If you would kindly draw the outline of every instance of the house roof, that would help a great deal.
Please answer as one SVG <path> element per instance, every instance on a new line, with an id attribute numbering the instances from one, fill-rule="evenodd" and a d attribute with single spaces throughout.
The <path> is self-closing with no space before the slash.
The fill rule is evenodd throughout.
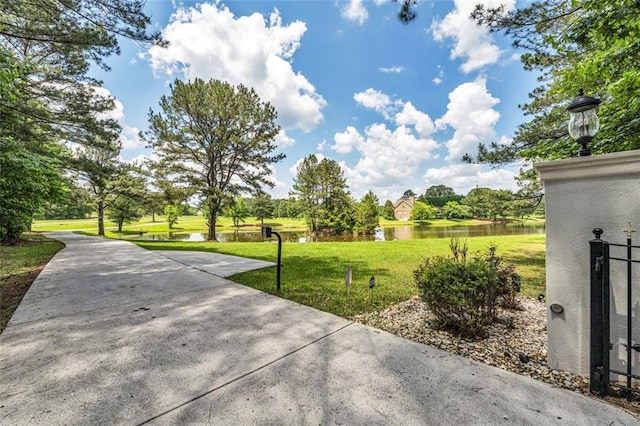
<path id="1" fill-rule="evenodd" d="M 401 205 L 404 203 L 410 208 L 413 208 L 415 202 L 413 198 L 403 198 L 405 197 L 398 199 L 394 205 L 394 209 L 396 209 Z"/>

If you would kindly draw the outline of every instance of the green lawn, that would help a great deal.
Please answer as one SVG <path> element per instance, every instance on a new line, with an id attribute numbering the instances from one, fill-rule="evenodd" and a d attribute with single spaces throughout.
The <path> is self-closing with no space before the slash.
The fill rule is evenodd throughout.
<path id="1" fill-rule="evenodd" d="M 4 329 L 31 283 L 54 254 L 65 246 L 61 243 L 38 235 L 24 235 L 22 240 L 17 246 L 6 246 L 0 245 L 0 332 Z"/>
<path id="2" fill-rule="evenodd" d="M 141 232 L 150 233 L 166 233 L 170 231 L 183 233 L 188 232 L 207 232 L 206 220 L 201 216 L 181 216 L 177 222 L 171 230 L 165 220 L 164 216 L 156 215 L 154 223 L 151 216 L 144 216 L 141 220 L 124 225 L 122 233 L 117 232 L 117 228 L 112 222 L 105 220 L 106 237 L 117 238 L 129 235 L 136 235 Z M 97 235 L 97 218 L 89 219 L 51 220 L 33 220 L 32 231 L 39 232 L 69 230 L 80 231 L 89 235 Z M 271 226 L 277 229 L 296 230 L 304 230 L 308 227 L 303 219 L 278 218 L 265 220 L 265 225 Z M 240 231 L 251 231 L 260 230 L 261 226 L 260 222 L 254 218 L 247 218 L 245 223 L 240 226 Z M 233 231 L 235 228 L 230 218 L 219 217 L 216 228 L 217 231 Z"/>
<path id="3" fill-rule="evenodd" d="M 282 285 L 281 296 L 318 309 L 345 316 L 382 309 L 419 294 L 413 282 L 413 272 L 425 257 L 449 253 L 449 239 L 426 239 L 403 241 L 332 243 L 284 243 L 282 250 Z M 470 250 L 476 251 L 484 249 L 494 242 L 498 247 L 498 255 L 503 256 L 506 262 L 515 264 L 523 279 L 523 295 L 535 296 L 544 291 L 544 269 L 545 235 L 526 235 L 522 236 L 480 237 L 468 239 Z M 276 261 L 277 243 L 217 243 L 136 241 L 135 243 L 147 249 L 210 251 L 272 261 Z M 230 278 L 242 284 L 271 293 L 275 293 L 275 267 L 236 275 Z M 353 268 L 353 280 L 350 297 L 347 297 L 344 274 L 347 265 Z M 373 292 L 369 291 L 368 284 L 370 276 L 375 276 L 377 284 Z"/>
<path id="4" fill-rule="evenodd" d="M 417 240 L 374 242 L 283 243 L 282 297 L 344 316 L 381 309 L 418 294 L 413 281 L 413 272 L 426 256 L 449 254 L 449 238 Z M 482 237 L 469 238 L 470 251 L 484 250 L 490 243 L 497 243 L 499 256 L 503 256 L 507 262 L 515 264 L 523 279 L 522 295 L 535 296 L 544 291 L 545 283 L 544 269 L 545 235 L 538 235 Z M 249 243 L 233 243 L 170 241 L 133 241 L 138 245 L 150 249 L 196 250 L 217 252 L 272 261 L 276 260 L 277 245 L 273 242 Z M 107 230 L 107 237 L 118 238 L 134 236 L 142 233 L 165 233 L 169 231 L 163 216 L 157 216 L 154 223 L 150 216 L 125 226 L 121 234 L 112 227 Z M 97 219 L 61 221 L 34 221 L 34 231 L 77 230 L 90 235 L 97 235 Z M 275 293 L 275 268 L 235 275 L 234 281 L 271 293 Z M 173 232 L 206 232 L 206 222 L 202 216 L 182 216 Z M 265 220 L 265 224 L 278 230 L 305 230 L 307 225 L 300 219 L 278 219 Z M 433 220 L 428 223 L 433 226 L 470 225 L 487 223 L 473 220 Z M 344 282 L 344 273 L 347 265 L 353 268 L 353 284 L 348 298 Z M 231 219 L 222 217 L 215 228 L 219 231 L 234 230 Z M 240 230 L 260 230 L 260 222 L 249 217 Z M 413 222 L 383 221 L 382 226 L 407 225 Z M 373 292 L 369 291 L 368 284 L 370 276 L 375 276 L 377 284 Z M 525 222 L 536 222 L 535 218 Z"/>

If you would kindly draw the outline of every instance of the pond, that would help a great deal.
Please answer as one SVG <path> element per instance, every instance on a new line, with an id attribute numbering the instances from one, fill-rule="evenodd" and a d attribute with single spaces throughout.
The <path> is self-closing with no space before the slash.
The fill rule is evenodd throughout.
<path id="1" fill-rule="evenodd" d="M 307 231 L 277 231 L 281 236 L 283 241 L 290 242 L 327 242 L 336 241 L 340 242 L 361 241 L 380 241 L 403 240 L 435 238 L 490 236 L 511 235 L 544 234 L 545 230 L 544 223 L 529 224 L 513 223 L 496 223 L 483 225 L 437 226 L 431 226 L 423 224 L 378 228 L 374 235 L 368 235 L 310 236 Z M 242 231 L 232 232 L 217 232 L 218 240 L 222 242 L 259 242 L 264 241 L 260 231 Z M 205 241 L 205 233 L 184 233 L 174 232 L 172 233 L 146 234 L 137 239 L 156 240 Z"/>

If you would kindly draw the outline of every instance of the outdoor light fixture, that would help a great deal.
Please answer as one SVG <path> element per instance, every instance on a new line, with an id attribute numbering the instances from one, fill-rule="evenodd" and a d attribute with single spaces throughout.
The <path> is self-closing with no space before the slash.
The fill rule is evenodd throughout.
<path id="1" fill-rule="evenodd" d="M 277 232 L 272 230 L 272 227 L 268 226 L 262 226 L 261 233 L 263 238 L 271 238 L 274 234 L 276 236 L 278 241 L 277 262 L 277 268 L 276 289 L 279 294 L 281 287 L 281 266 L 282 266 L 281 262 L 282 242 L 281 235 Z"/>
<path id="2" fill-rule="evenodd" d="M 596 112 L 597 106 L 601 103 L 600 99 L 584 95 L 583 89 L 580 89 L 578 95 L 567 108 L 570 118 L 568 127 L 570 136 L 575 139 L 582 147 L 578 154 L 580 157 L 592 155 L 588 145 L 592 140 L 599 128 L 599 120 Z"/>

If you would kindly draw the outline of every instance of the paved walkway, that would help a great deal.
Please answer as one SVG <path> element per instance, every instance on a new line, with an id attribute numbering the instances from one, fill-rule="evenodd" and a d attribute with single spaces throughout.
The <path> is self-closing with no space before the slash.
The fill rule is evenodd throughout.
<path id="1" fill-rule="evenodd" d="M 0 424 L 84 425 L 187 424 L 241 425 L 248 424 L 447 425 L 451 424 L 620 425 L 640 424 L 639 419 L 600 401 L 472 361 L 227 281 L 223 276 L 272 264 L 216 254 L 151 252 L 126 242 L 87 237 L 69 233 L 50 233 L 66 244 L 35 281 L 0 339 Z"/>

